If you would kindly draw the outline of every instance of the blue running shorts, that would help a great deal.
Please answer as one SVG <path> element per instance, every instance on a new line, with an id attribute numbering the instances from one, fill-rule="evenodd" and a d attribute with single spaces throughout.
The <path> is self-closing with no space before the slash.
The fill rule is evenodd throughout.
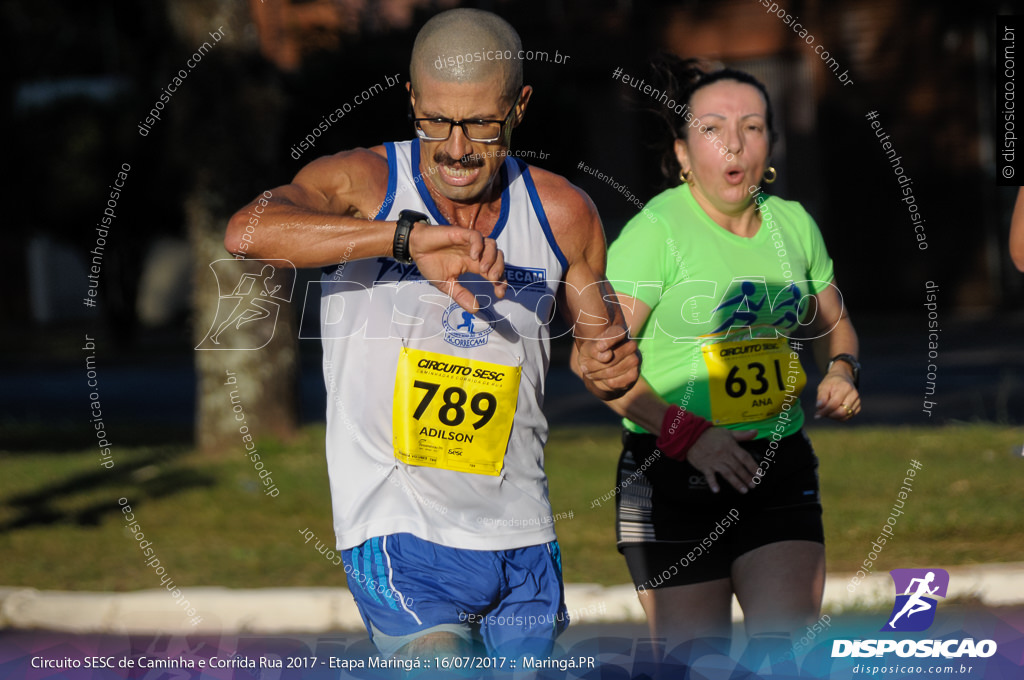
<path id="1" fill-rule="evenodd" d="M 560 552 L 557 542 L 499 551 L 457 549 L 430 542 L 407 533 L 376 537 L 341 553 L 348 583 L 371 639 L 383 655 L 390 656 L 414 639 L 435 632 L 451 632 L 471 643 L 482 641 L 488 655 L 532 654 L 539 657 L 549 655 L 556 637 L 568 626 L 568 615 L 564 602 Z"/>

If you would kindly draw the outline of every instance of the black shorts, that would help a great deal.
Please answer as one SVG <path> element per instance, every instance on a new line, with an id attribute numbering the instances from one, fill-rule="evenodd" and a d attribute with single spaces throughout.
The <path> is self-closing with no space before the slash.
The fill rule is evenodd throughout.
<path id="1" fill-rule="evenodd" d="M 656 450 L 654 435 L 623 432 L 624 449 L 619 460 L 616 502 L 618 550 L 624 554 L 635 585 L 646 589 L 690 584 L 730 577 L 732 562 L 742 554 L 771 543 L 790 540 L 824 541 L 817 471 L 818 460 L 803 430 L 779 440 L 774 448 L 769 438 L 738 443 L 752 455 L 762 474 L 752 478 L 757 482 L 747 494 L 740 494 L 729 483 L 719 478 L 720 492 L 712 494 L 702 473 L 687 462 L 672 461 Z"/>

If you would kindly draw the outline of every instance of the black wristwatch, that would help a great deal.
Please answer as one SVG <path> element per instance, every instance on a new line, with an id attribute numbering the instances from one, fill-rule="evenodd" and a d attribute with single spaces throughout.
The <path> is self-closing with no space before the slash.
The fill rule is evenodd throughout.
<path id="1" fill-rule="evenodd" d="M 828 373 L 836 361 L 842 361 L 849 364 L 852 370 L 854 384 L 859 390 L 859 378 L 861 366 L 857 358 L 850 354 L 846 353 L 840 353 L 831 358 L 825 372 Z"/>
<path id="2" fill-rule="evenodd" d="M 409 249 L 409 238 L 413 225 L 418 222 L 429 224 L 429 217 L 422 213 L 411 210 L 402 210 L 399 214 L 393 242 L 393 258 L 397 261 L 403 264 L 412 264 L 412 260 Z"/>

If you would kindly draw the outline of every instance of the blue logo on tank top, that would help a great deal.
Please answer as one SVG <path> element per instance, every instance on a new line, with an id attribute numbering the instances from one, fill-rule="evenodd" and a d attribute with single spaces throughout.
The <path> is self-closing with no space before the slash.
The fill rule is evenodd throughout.
<path id="1" fill-rule="evenodd" d="M 422 275 L 415 264 L 402 264 L 391 258 L 377 258 L 380 268 L 376 277 L 376 281 L 394 281 L 417 280 L 422 279 Z"/>
<path id="2" fill-rule="evenodd" d="M 442 324 L 444 328 L 444 340 L 451 345 L 462 348 L 471 348 L 481 346 L 487 343 L 489 334 L 494 330 L 488 322 L 465 310 L 457 304 L 452 304 L 445 311 L 442 317 Z"/>
<path id="3" fill-rule="evenodd" d="M 505 264 L 504 272 L 506 280 L 511 288 L 517 293 L 525 289 L 533 291 L 543 291 L 546 278 L 546 270 L 541 268 L 535 268 L 519 267 Z"/>

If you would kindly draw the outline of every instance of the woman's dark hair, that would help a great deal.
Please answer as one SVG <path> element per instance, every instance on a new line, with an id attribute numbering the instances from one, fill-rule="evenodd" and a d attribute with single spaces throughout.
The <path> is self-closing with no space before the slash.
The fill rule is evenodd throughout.
<path id="1" fill-rule="evenodd" d="M 709 71 L 702 69 L 698 59 L 682 59 L 672 54 L 662 54 L 652 62 L 654 73 L 652 85 L 663 95 L 657 98 L 655 112 L 665 125 L 665 147 L 662 158 L 661 170 L 671 186 L 681 184 L 678 176 L 681 168 L 674 151 L 675 139 L 686 139 L 687 131 L 691 128 L 685 114 L 692 113 L 690 106 L 694 94 L 703 87 L 724 80 L 732 80 L 755 87 L 762 95 L 766 103 L 766 122 L 769 144 L 774 144 L 777 134 L 774 127 L 771 101 L 766 88 L 758 79 L 746 72 L 730 68 L 725 68 Z"/>

